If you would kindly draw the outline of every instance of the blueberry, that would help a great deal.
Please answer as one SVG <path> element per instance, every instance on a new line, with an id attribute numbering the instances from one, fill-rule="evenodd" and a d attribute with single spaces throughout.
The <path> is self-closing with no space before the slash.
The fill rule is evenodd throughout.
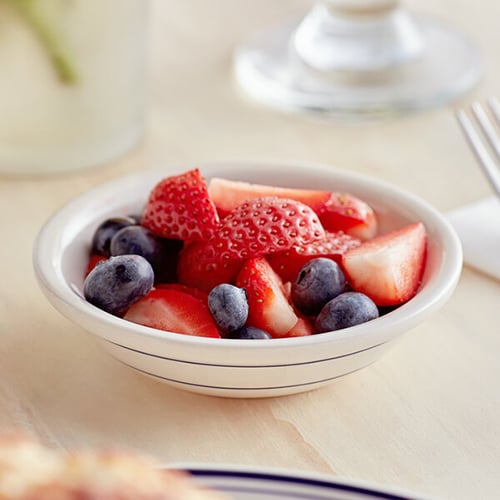
<path id="1" fill-rule="evenodd" d="M 222 335 L 227 336 L 243 327 L 247 321 L 249 309 L 245 290 L 230 284 L 225 283 L 216 286 L 211 290 L 208 296 L 208 305 L 211 313 Z"/>
<path id="2" fill-rule="evenodd" d="M 251 340 L 256 339 L 270 339 L 273 337 L 269 333 L 261 329 L 255 327 L 249 326 L 245 326 L 233 334 L 232 338 L 239 339 L 247 339 Z"/>
<path id="3" fill-rule="evenodd" d="M 355 292 L 345 292 L 330 300 L 322 309 L 316 319 L 316 329 L 318 333 L 346 328 L 369 321 L 378 317 L 379 313 L 376 305 L 369 297 L 361 293 Z"/>
<path id="4" fill-rule="evenodd" d="M 104 221 L 98 226 L 94 233 L 92 241 L 92 253 L 109 257 L 110 255 L 110 243 L 112 238 L 115 234 L 117 232 L 126 226 L 135 225 L 136 221 L 130 217 L 114 217 L 116 218 L 111 218 Z"/>
<path id="5" fill-rule="evenodd" d="M 112 256 L 128 254 L 142 255 L 152 266 L 155 274 L 155 283 L 162 283 L 175 280 L 176 269 L 177 265 L 177 256 L 183 243 L 178 240 L 172 240 L 158 237 L 144 227 L 137 225 L 130 225 L 121 229 L 113 235 L 110 244 L 110 253 Z"/>
<path id="6" fill-rule="evenodd" d="M 142 256 L 151 263 L 159 252 L 159 243 L 157 237 L 147 229 L 137 225 L 131 225 L 122 228 L 112 236 L 110 243 L 110 251 L 111 255 L 137 254 Z"/>
<path id="7" fill-rule="evenodd" d="M 303 313 L 309 315 L 314 315 L 318 314 L 327 302 L 341 293 L 345 290 L 346 282 L 343 272 L 336 262 L 327 258 L 316 258 L 306 263 L 300 270 L 296 280 L 292 285 L 291 295 L 294 305 Z"/>
<path id="8" fill-rule="evenodd" d="M 147 260 L 137 255 L 114 256 L 101 262 L 89 273 L 84 282 L 84 295 L 86 300 L 103 310 L 118 316 L 123 315 L 130 306 L 139 300 L 149 292 L 153 286 L 154 276 L 153 269 Z"/>

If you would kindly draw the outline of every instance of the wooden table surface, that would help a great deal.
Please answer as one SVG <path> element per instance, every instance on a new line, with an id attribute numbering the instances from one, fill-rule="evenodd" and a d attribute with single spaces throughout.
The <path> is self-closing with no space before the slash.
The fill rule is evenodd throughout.
<path id="1" fill-rule="evenodd" d="M 154 455 L 162 463 L 194 462 L 268 466 L 321 473 L 408 489 L 446 499 L 498 499 L 500 484 L 500 283 L 467 267 L 451 300 L 430 320 L 408 333 L 380 362 L 317 391 L 274 399 L 248 400 L 220 399 L 183 392 L 141 376 L 109 357 L 82 329 L 69 322 L 50 306 L 36 283 L 31 264 L 32 244 L 41 225 L 64 202 L 96 185 L 124 174 L 154 167 L 210 160 L 252 159 L 293 160 L 320 162 L 375 176 L 418 194 L 443 212 L 492 194 L 462 139 L 450 106 L 384 122 L 349 124 L 278 112 L 252 103 L 238 90 L 231 73 L 231 53 L 237 44 L 262 27 L 310 5 L 303 0 L 157 0 L 152 2 L 150 58 L 151 64 L 150 112 L 144 141 L 130 153 L 106 166 L 69 174 L 40 177 L 0 177 L 0 428 L 16 426 L 37 434 L 45 444 L 66 449 L 96 444 L 132 448 Z M 462 103 L 500 92 L 500 3 L 494 0 L 482 0 L 481 5 L 464 0 L 409 0 L 409 7 L 441 16 L 473 36 L 484 53 L 485 66 L 482 82 Z"/>

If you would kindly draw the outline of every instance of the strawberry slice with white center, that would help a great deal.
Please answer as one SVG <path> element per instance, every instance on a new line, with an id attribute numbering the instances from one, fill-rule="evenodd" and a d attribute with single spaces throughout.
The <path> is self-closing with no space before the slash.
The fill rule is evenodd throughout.
<path id="1" fill-rule="evenodd" d="M 375 238 L 363 243 L 359 246 L 346 252 L 342 259 L 342 265 L 348 281 L 352 288 L 367 295 L 379 306 L 388 306 L 402 304 L 414 296 L 420 284 L 424 270 L 426 261 L 427 237 L 424 225 L 418 222 Z"/>
<path id="2" fill-rule="evenodd" d="M 219 217 L 216 208 L 209 195 L 207 185 L 198 168 L 182 174 L 168 177 L 159 182 L 151 191 L 143 213 L 141 224 L 158 236 L 183 240 L 197 240 L 206 241 L 213 237 L 218 227 Z"/>
<path id="3" fill-rule="evenodd" d="M 214 322 L 207 305 L 204 300 L 189 293 L 171 288 L 163 288 L 154 290 L 130 307 L 123 319 L 146 326 L 166 331 L 189 335 L 205 337 L 220 338 L 220 334 Z"/>
<path id="4" fill-rule="evenodd" d="M 265 330 L 273 337 L 284 337 L 296 326 L 299 318 L 287 298 L 282 280 L 275 272 L 264 257 L 256 257 L 245 262 L 236 279 L 236 286 L 245 289 L 249 307 L 247 325 Z"/>
<path id="5" fill-rule="evenodd" d="M 270 196 L 298 201 L 312 208 L 318 215 L 325 229 L 334 232 L 342 231 L 355 237 L 365 240 L 373 238 L 377 231 L 377 219 L 374 210 L 364 201 L 350 193 L 332 192 L 328 191 L 281 187 L 257 184 L 214 177 L 209 182 L 208 188 L 211 198 L 214 202 L 221 217 L 224 217 L 236 207 L 246 201 L 257 198 Z"/>
<path id="6" fill-rule="evenodd" d="M 313 326 L 307 318 L 303 317 L 299 317 L 297 322 L 283 337 L 298 337 L 311 335 L 315 333 Z"/>
<path id="7" fill-rule="evenodd" d="M 217 253 L 223 258 L 232 259 L 242 259 L 286 250 L 296 245 L 303 245 L 324 238 L 325 232 L 315 212 L 309 207 L 298 201 L 273 197 L 264 197 L 250 200 L 234 208 L 227 217 L 222 220 L 214 245 Z"/>
<path id="8" fill-rule="evenodd" d="M 271 254 L 267 256 L 269 262 L 273 268 L 285 282 L 290 281 L 295 281 L 301 269 L 306 263 L 315 258 L 322 257 L 330 258 L 340 264 L 342 259 L 342 255 L 350 249 L 358 246 L 362 243 L 359 239 L 348 235 L 342 232 L 329 232 L 327 231 L 324 238 L 305 245 L 295 245 L 291 249 L 281 252 Z"/>
<path id="9" fill-rule="evenodd" d="M 330 192 L 326 191 L 279 187 L 260 184 L 249 183 L 241 181 L 235 181 L 218 177 L 210 178 L 208 186 L 210 196 L 214 202 L 220 215 L 224 217 L 235 208 L 245 202 L 252 199 L 264 197 L 276 197 L 296 200 L 307 205 L 316 211 L 325 205 L 330 196 Z"/>

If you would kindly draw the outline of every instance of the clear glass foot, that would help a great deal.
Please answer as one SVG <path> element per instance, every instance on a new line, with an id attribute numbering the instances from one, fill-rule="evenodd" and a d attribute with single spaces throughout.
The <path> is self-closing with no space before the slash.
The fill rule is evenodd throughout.
<path id="1" fill-rule="evenodd" d="M 316 4 L 305 18 L 291 20 L 261 33 L 236 51 L 234 60 L 236 77 L 245 91 L 258 101 L 277 108 L 348 116 L 393 115 L 443 105 L 469 91 L 478 81 L 481 71 L 481 58 L 478 48 L 460 32 L 447 25 L 430 18 L 410 14 L 394 0 L 325 0 Z"/>

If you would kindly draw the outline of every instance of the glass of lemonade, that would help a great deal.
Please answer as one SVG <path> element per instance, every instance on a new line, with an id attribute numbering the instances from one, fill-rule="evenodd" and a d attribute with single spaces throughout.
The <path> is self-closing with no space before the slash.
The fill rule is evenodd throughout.
<path id="1" fill-rule="evenodd" d="M 148 4 L 147 0 L 0 0 L 0 66 L 2 70 L 0 81 L 0 171 L 16 174 L 60 172 L 103 164 L 130 149 L 137 143 L 143 133 L 146 109 L 146 87 L 147 83 L 146 46 Z"/>

